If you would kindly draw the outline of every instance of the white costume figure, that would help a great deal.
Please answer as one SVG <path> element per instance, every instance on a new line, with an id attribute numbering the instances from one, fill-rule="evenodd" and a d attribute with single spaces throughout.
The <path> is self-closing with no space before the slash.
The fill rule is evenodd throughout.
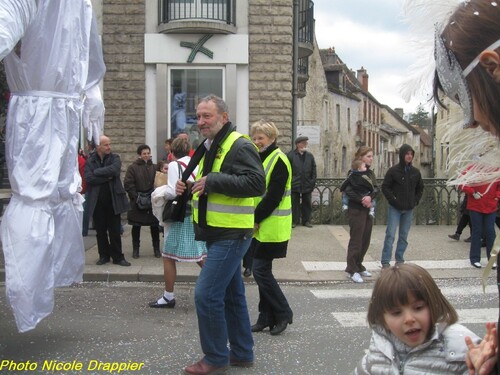
<path id="1" fill-rule="evenodd" d="M 90 0 L 0 0 L 0 59 L 4 59 L 8 84 L 12 94 L 9 105 L 6 129 L 6 159 L 12 191 L 12 197 L 4 215 L 1 226 L 1 237 L 5 259 L 7 298 L 13 310 L 18 330 L 24 332 L 33 329 L 41 320 L 52 312 L 54 304 L 54 287 L 65 286 L 82 281 L 84 265 L 84 249 L 82 237 L 82 199 L 77 191 L 81 182 L 77 167 L 77 152 L 80 124 L 82 120 L 89 136 L 98 142 L 103 127 L 104 109 L 98 84 L 105 72 L 100 39 L 98 34 Z M 16 47 L 20 41 L 20 50 Z"/>

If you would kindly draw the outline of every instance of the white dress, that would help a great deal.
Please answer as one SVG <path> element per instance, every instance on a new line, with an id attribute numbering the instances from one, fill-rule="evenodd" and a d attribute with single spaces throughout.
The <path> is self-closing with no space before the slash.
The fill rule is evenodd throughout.
<path id="1" fill-rule="evenodd" d="M 12 94 L 9 105 L 6 129 L 6 159 L 12 191 L 12 197 L 3 217 L 0 230 L 5 260 L 7 297 L 13 311 L 18 330 L 24 332 L 33 329 L 41 320 L 52 312 L 54 304 L 54 287 L 65 286 L 81 281 L 85 262 L 81 225 L 82 221 L 82 199 L 77 192 L 81 181 L 77 166 L 77 150 L 81 121 L 87 129 L 87 135 L 97 141 L 102 131 L 104 116 L 104 109 L 98 84 L 105 73 L 101 42 L 98 34 L 90 0 L 0 0 L 0 59 L 4 59 L 8 84 Z M 21 41 L 20 49 L 15 46 Z"/>

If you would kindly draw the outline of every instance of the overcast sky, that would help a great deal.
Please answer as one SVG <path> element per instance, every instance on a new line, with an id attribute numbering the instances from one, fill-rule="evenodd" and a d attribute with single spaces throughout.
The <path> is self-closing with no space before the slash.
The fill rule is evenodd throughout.
<path id="1" fill-rule="evenodd" d="M 317 41 L 320 49 L 335 47 L 337 54 L 349 68 L 355 71 L 363 66 L 369 74 L 369 91 L 380 103 L 385 104 L 392 108 L 402 107 L 406 113 L 414 112 L 419 102 L 425 102 L 425 98 L 415 99 L 407 104 L 400 94 L 400 85 L 408 71 L 408 66 L 412 63 L 413 58 L 404 47 L 407 40 L 407 27 L 401 20 L 400 0 L 314 0 L 315 28 Z"/>

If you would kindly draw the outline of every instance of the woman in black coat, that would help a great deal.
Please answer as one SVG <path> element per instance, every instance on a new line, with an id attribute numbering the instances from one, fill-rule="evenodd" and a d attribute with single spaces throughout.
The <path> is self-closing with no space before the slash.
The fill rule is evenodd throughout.
<path id="1" fill-rule="evenodd" d="M 151 194 L 154 189 L 154 181 L 156 170 L 156 165 L 151 162 L 151 148 L 147 145 L 140 145 L 137 149 L 138 159 L 127 168 L 124 180 L 124 187 L 129 197 L 131 206 L 131 210 L 128 211 L 127 216 L 128 224 L 132 226 L 133 258 L 139 258 L 140 236 L 140 232 L 141 226 L 149 226 L 150 228 L 154 254 L 157 258 L 161 257 L 159 246 L 159 222 L 153 214 L 151 206 L 146 209 L 140 209 L 137 204 L 138 192 Z"/>

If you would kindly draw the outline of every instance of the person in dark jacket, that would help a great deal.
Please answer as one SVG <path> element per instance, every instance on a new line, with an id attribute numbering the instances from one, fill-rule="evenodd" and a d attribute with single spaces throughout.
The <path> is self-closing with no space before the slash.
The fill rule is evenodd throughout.
<path id="1" fill-rule="evenodd" d="M 391 167 L 385 175 L 382 185 L 382 191 L 389 204 L 388 209 L 388 215 L 386 233 L 382 252 L 381 261 L 383 268 L 389 268 L 392 255 L 392 248 L 395 238 L 396 229 L 399 227 L 399 234 L 395 254 L 396 264 L 404 263 L 404 253 L 408 244 L 407 240 L 413 217 L 413 209 L 419 202 L 422 196 L 424 187 L 420 171 L 411 165 L 414 157 L 414 151 L 411 146 L 404 144 L 400 147 L 399 154 L 399 163 Z"/>
<path id="2" fill-rule="evenodd" d="M 120 179 L 121 161 L 119 155 L 115 154 L 111 152 L 111 143 L 109 138 L 104 135 L 100 137 L 100 144 L 96 147 L 96 151 L 89 156 L 85 165 L 85 177 L 87 184 L 87 192 L 86 196 L 88 200 L 89 217 L 93 218 L 94 227 L 96 231 L 97 243 L 99 255 L 99 259 L 96 264 L 101 265 L 106 264 L 112 259 L 114 264 L 122 266 L 130 266 L 130 263 L 126 261 L 122 251 L 120 228 L 121 225 L 120 214 L 126 212 L 130 207 L 127 199 L 125 190 Z"/>
<path id="3" fill-rule="evenodd" d="M 350 231 L 350 238 L 347 251 L 347 265 L 345 270 L 353 281 L 357 283 L 365 282 L 362 277 L 370 277 L 372 273 L 368 272 L 363 264 L 364 257 L 369 247 L 373 223 L 373 219 L 370 213 L 374 199 L 378 193 L 378 186 L 373 182 L 372 177 L 373 173 L 362 159 L 355 159 L 352 163 L 351 173 L 342 185 L 340 190 L 346 193 L 348 200 L 348 215 Z M 373 154 L 370 148 L 369 154 Z"/>
<path id="4" fill-rule="evenodd" d="M 290 195 L 291 181 L 291 167 L 287 157 L 276 144 L 278 130 L 272 122 L 261 120 L 253 124 L 250 129 L 250 136 L 257 147 L 266 173 L 266 193 L 261 197 L 255 198 L 256 207 L 255 212 L 253 274 L 259 290 L 259 316 L 256 324 L 252 325 L 252 332 L 260 332 L 269 326 L 271 335 L 277 335 L 284 331 L 293 319 L 293 312 L 284 294 L 272 273 L 273 259 L 286 258 L 288 242 L 291 237 L 291 199 Z"/>
<path id="5" fill-rule="evenodd" d="M 311 153 L 306 150 L 308 143 L 308 137 L 302 136 L 298 136 L 295 141 L 296 148 L 287 154 L 292 168 L 292 228 L 300 224 L 301 220 L 303 225 L 310 228 L 312 227 L 310 220 L 312 209 L 312 192 L 315 186 L 317 176 L 316 165 L 314 157 Z"/>
<path id="6" fill-rule="evenodd" d="M 124 180 L 124 187 L 129 197 L 131 208 L 127 214 L 128 224 L 132 226 L 132 238 L 133 252 L 132 257 L 135 259 L 139 258 L 140 238 L 140 234 L 141 226 L 149 226 L 150 230 L 154 254 L 157 258 L 161 257 L 159 246 L 159 222 L 153 214 L 151 205 L 148 209 L 142 209 L 138 207 L 137 202 L 138 193 L 147 193 L 151 194 L 154 189 L 154 181 L 157 169 L 155 164 L 151 162 L 151 148 L 144 144 L 137 147 L 138 159 L 127 168 Z"/>
<path id="7" fill-rule="evenodd" d="M 211 95 L 200 100 L 196 110 L 198 130 L 206 139 L 197 149 L 184 173 L 187 175 L 195 165 L 200 165 L 194 184 L 187 182 L 192 188 L 193 210 L 192 214 L 195 227 L 195 240 L 206 241 L 207 257 L 197 280 L 194 294 L 201 344 L 204 355 L 202 359 L 184 369 L 184 373 L 196 375 L 222 373 L 227 369 L 228 365 L 240 367 L 252 367 L 254 359 L 253 341 L 243 281 L 240 269 L 242 260 L 251 242 L 254 224 L 254 198 L 265 194 L 266 184 L 263 166 L 255 146 L 249 139 L 236 131 L 236 126 L 230 122 L 227 105 L 219 96 Z M 176 194 L 183 194 L 188 186 L 180 179 L 176 185 Z"/>

